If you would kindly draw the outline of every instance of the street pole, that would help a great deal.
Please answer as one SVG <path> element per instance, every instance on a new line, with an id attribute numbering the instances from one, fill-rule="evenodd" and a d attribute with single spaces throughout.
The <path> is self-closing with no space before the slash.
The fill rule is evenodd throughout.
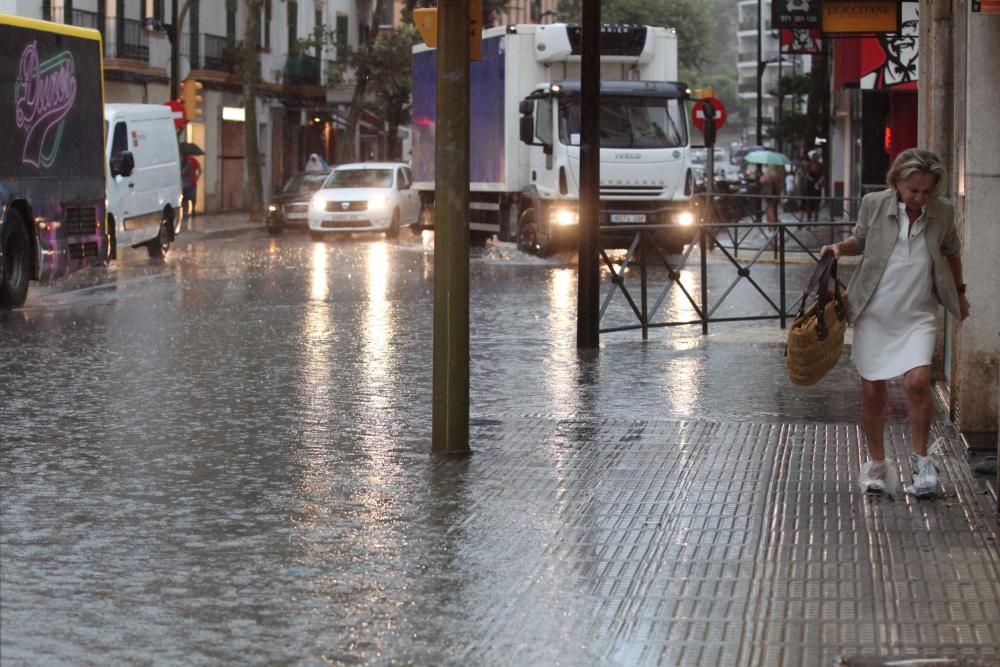
<path id="1" fill-rule="evenodd" d="M 469 135 L 470 123 L 469 100 L 469 3 L 465 0 L 438 0 L 438 26 L 436 107 L 437 121 L 435 156 L 435 218 L 432 421 L 432 452 L 442 454 L 469 454 L 469 446 L 469 280 Z"/>
<path id="2" fill-rule="evenodd" d="M 171 49 L 171 67 L 169 97 L 170 100 L 177 100 L 179 96 L 179 43 L 180 35 L 178 29 L 178 3 L 182 0 L 172 0 L 171 5 L 171 23 L 167 30 L 167 34 Z"/>
<path id="3" fill-rule="evenodd" d="M 599 104 L 600 90 L 600 0 L 583 0 L 582 7 L 580 179 L 578 230 L 578 296 L 577 349 L 597 349 L 599 345 L 599 314 L 600 260 L 599 254 L 600 170 Z"/>
<path id="4" fill-rule="evenodd" d="M 762 81 L 764 66 L 762 62 L 762 42 L 763 30 L 762 7 L 762 0 L 757 0 L 757 66 L 756 93 L 756 145 L 762 145 Z"/>
<path id="5" fill-rule="evenodd" d="M 784 136 L 783 128 L 781 126 L 783 114 L 783 106 L 784 92 L 782 86 L 782 69 L 783 57 L 780 52 L 780 40 L 779 42 L 778 72 L 777 95 L 776 123 L 775 126 L 778 131 L 777 147 L 779 152 L 783 152 Z"/>

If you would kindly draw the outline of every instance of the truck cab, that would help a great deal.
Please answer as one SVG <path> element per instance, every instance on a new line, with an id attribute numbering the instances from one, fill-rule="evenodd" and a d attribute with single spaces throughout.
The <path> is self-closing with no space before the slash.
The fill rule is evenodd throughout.
<path id="1" fill-rule="evenodd" d="M 627 81 L 605 81 L 601 83 L 599 108 L 601 225 L 630 224 L 674 225 L 677 229 L 661 230 L 661 240 L 674 252 L 692 239 L 694 217 L 689 209 L 693 186 L 689 160 L 689 141 L 685 107 L 687 87 L 677 82 Z M 533 229 L 526 229 L 518 239 L 527 251 L 561 246 L 574 237 L 579 197 L 581 102 L 580 81 L 558 81 L 540 86 L 521 102 L 520 141 L 529 146 L 530 192 L 534 210 Z M 625 242 L 629 234 L 618 235 L 605 233 L 606 247 L 617 238 Z"/>

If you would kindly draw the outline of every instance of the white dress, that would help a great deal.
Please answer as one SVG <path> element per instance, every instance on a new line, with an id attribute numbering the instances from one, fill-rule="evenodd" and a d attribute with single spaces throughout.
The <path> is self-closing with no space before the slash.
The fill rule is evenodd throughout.
<path id="1" fill-rule="evenodd" d="M 899 376 L 914 368 L 930 364 L 934 348 L 936 329 L 935 317 L 938 303 L 933 291 L 933 272 L 932 261 L 926 242 L 924 213 L 910 225 L 904 206 L 901 202 L 897 217 L 899 232 L 892 253 L 875 292 L 854 324 L 852 358 L 859 373 L 865 380 L 883 380 Z"/>

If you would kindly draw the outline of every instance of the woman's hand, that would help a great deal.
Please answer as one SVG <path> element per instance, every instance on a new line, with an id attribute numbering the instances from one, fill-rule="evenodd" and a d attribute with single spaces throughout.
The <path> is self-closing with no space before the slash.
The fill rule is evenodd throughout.
<path id="1" fill-rule="evenodd" d="M 971 307 L 966 295 L 964 293 L 959 295 L 961 318 L 963 321 L 970 315 Z"/>
<path id="2" fill-rule="evenodd" d="M 835 243 L 833 244 L 825 245 L 821 247 L 820 253 L 820 257 L 822 257 L 829 253 L 833 255 L 834 259 L 839 259 L 841 256 L 841 248 L 839 243 Z"/>

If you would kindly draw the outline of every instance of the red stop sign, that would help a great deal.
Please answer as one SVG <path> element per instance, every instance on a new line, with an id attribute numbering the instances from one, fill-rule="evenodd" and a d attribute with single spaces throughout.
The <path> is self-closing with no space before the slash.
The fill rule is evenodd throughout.
<path id="1" fill-rule="evenodd" d="M 183 104 L 178 100 L 170 100 L 164 104 L 169 107 L 170 107 L 173 112 L 173 116 L 175 129 L 179 129 L 183 128 L 187 120 Z"/>
<path id="2" fill-rule="evenodd" d="M 713 97 L 709 97 L 699 101 L 692 107 L 692 121 L 699 130 L 704 131 L 705 121 L 704 107 L 706 103 L 712 105 L 715 111 L 714 122 L 716 129 L 721 129 L 725 122 L 727 116 L 725 107 L 721 100 Z"/>

